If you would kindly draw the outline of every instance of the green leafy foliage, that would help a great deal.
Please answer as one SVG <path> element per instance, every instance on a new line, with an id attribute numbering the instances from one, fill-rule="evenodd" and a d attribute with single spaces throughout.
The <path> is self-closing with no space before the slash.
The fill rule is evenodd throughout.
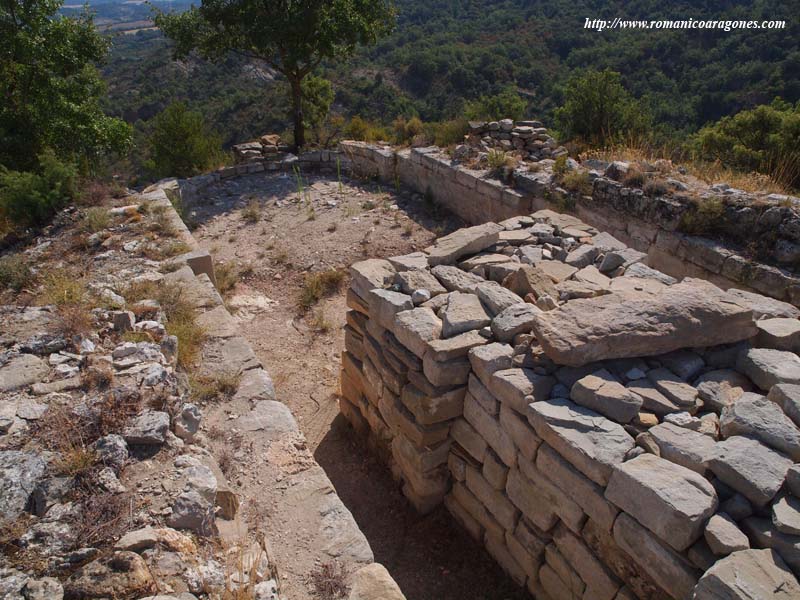
<path id="1" fill-rule="evenodd" d="M 154 127 L 149 139 L 150 158 L 147 164 L 148 169 L 157 177 L 171 176 L 182 177 L 190 177 L 219 165 L 223 161 L 220 138 L 211 131 L 200 113 L 188 110 L 185 104 L 177 101 L 168 107 L 154 119 Z"/>
<path id="2" fill-rule="evenodd" d="M 650 119 L 641 106 L 622 85 L 620 74 L 611 70 L 591 71 L 575 76 L 569 80 L 563 92 L 564 104 L 554 114 L 563 136 L 577 139 L 600 146 L 645 135 L 650 126 Z"/>
<path id="3" fill-rule="evenodd" d="M 800 102 L 794 105 L 776 98 L 771 104 L 740 112 L 701 129 L 691 140 L 691 147 L 696 157 L 702 160 L 719 161 L 739 169 L 770 174 L 778 180 L 795 187 L 800 186 Z"/>
<path id="4" fill-rule="evenodd" d="M 58 210 L 75 198 L 77 191 L 77 170 L 74 164 L 60 161 L 52 151 L 46 151 L 39 158 L 39 164 L 36 171 L 15 171 L 0 166 L 0 215 L 18 225 L 25 227 L 42 225 Z"/>
<path id="5" fill-rule="evenodd" d="M 10 169 L 33 170 L 37 165 L 37 158 L 47 148 L 53 148 L 62 156 L 75 160 L 94 162 L 109 152 L 126 150 L 131 140 L 131 127 L 122 121 L 103 115 L 99 100 L 104 91 L 104 85 L 93 65 L 104 58 L 109 42 L 98 33 L 87 11 L 74 18 L 56 15 L 62 0 L 4 0 L 0 5 L 0 98 L 0 163 Z"/>
<path id="6" fill-rule="evenodd" d="M 297 148 L 305 146 L 302 81 L 325 60 L 332 60 L 351 55 L 358 45 L 373 44 L 381 34 L 388 32 L 393 24 L 394 9 L 388 0 L 314 0 L 302 3 L 291 0 L 240 0 L 236 2 L 225 0 L 203 0 L 200 6 L 179 14 L 157 13 L 156 23 L 175 44 L 175 55 L 184 57 L 196 49 L 204 58 L 221 59 L 233 51 L 263 61 L 286 77 L 291 89 L 295 142 Z"/>
<path id="7" fill-rule="evenodd" d="M 472 120 L 497 120 L 509 118 L 515 120 L 521 120 L 524 116 L 528 104 L 521 97 L 513 86 L 505 87 L 499 94 L 488 96 L 481 96 L 478 100 L 468 103 L 465 108 L 464 114 L 467 119 Z"/>
<path id="8" fill-rule="evenodd" d="M 302 109 L 305 127 L 310 130 L 318 141 L 322 138 L 322 129 L 325 123 L 335 96 L 332 84 L 329 80 L 313 75 L 309 75 L 302 81 Z"/>

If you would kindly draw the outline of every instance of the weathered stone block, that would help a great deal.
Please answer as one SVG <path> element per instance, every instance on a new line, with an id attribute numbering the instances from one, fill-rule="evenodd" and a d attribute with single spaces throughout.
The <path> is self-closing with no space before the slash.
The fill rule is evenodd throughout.
<path id="1" fill-rule="evenodd" d="M 678 554 L 668 548 L 634 519 L 622 512 L 615 522 L 613 530 L 614 539 L 617 543 L 644 572 L 655 581 L 658 586 L 671 597 L 678 600 L 690 597 L 698 579 L 699 573 Z"/>
<path id="2" fill-rule="evenodd" d="M 579 406 L 567 400 L 556 399 L 529 404 L 528 418 L 539 436 L 570 463 L 592 480 L 601 485 L 606 485 L 614 466 L 624 461 L 626 453 L 634 446 L 634 441 L 621 426 L 590 410 Z"/>
<path id="3" fill-rule="evenodd" d="M 771 550 L 741 550 L 714 564 L 700 579 L 692 595 L 693 600 L 715 599 L 738 600 L 748 600 L 758 598 L 778 600 L 788 600 L 792 598 L 800 597 L 800 586 L 779 555 Z"/>
<path id="4" fill-rule="evenodd" d="M 394 332 L 395 316 L 402 311 L 409 311 L 414 308 L 410 296 L 389 290 L 379 289 L 374 289 L 368 293 L 367 298 L 370 308 L 370 320 L 374 319 L 382 327 Z"/>
<path id="5" fill-rule="evenodd" d="M 419 358 L 423 358 L 429 347 L 429 343 L 440 338 L 442 330 L 442 322 L 433 311 L 427 308 L 414 308 L 416 309 L 399 312 L 396 316 L 392 330 L 399 341 Z"/>
<path id="6" fill-rule="evenodd" d="M 643 402 L 642 398 L 622 385 L 607 371 L 603 369 L 581 379 L 574 384 L 570 392 L 570 398 L 575 403 L 595 411 L 615 421 L 622 423 L 627 423 L 637 416 Z"/>
<path id="7" fill-rule="evenodd" d="M 499 233 L 503 230 L 502 226 L 492 223 L 485 223 L 481 225 L 462 229 L 437 239 L 433 246 L 425 249 L 428 254 L 428 261 L 431 266 L 443 264 L 451 264 L 463 256 L 477 253 L 494 244 L 499 238 Z"/>
<path id="8" fill-rule="evenodd" d="M 551 448 L 545 444 L 539 447 L 536 460 L 537 469 L 542 473 L 546 473 L 549 479 L 568 497 L 583 509 L 585 513 L 607 531 L 611 530 L 615 518 L 619 511 L 615 506 L 605 499 L 603 488 L 587 478 L 574 468 Z"/>
<path id="9" fill-rule="evenodd" d="M 468 464 L 466 474 L 466 486 L 494 517 L 501 526 L 506 530 L 513 530 L 516 525 L 518 514 L 517 508 L 509 500 L 502 491 L 498 491 L 486 480 L 478 470 Z"/>
<path id="10" fill-rule="evenodd" d="M 457 388 L 435 397 L 429 397 L 411 384 L 407 384 L 403 389 L 401 395 L 401 400 L 403 404 L 414 416 L 417 422 L 423 425 L 430 425 L 459 417 L 463 412 L 463 404 L 466 387 Z"/>
<path id="11" fill-rule="evenodd" d="M 757 506 L 763 506 L 771 500 L 782 486 L 792 462 L 789 458 L 752 439 L 740 436 L 735 436 L 717 444 L 706 461 L 709 468 L 721 481 L 739 492 Z"/>
<path id="12" fill-rule="evenodd" d="M 556 381 L 553 377 L 540 375 L 529 369 L 506 369 L 494 372 L 488 382 L 488 388 L 500 402 L 508 405 L 522 415 L 526 414 L 528 403 L 547 399 Z"/>
<path id="13" fill-rule="evenodd" d="M 516 449 L 510 436 L 500 425 L 499 421 L 485 412 L 476 401 L 468 395 L 465 397 L 464 412 L 464 417 L 485 440 L 507 466 L 512 467 L 516 464 Z"/>
<path id="14" fill-rule="evenodd" d="M 678 551 L 685 550 L 700 537 L 707 520 L 717 510 L 718 500 L 715 490 L 707 480 L 693 471 L 652 455 L 646 454 L 616 466 L 607 487 L 605 497 L 637 520 Z"/>

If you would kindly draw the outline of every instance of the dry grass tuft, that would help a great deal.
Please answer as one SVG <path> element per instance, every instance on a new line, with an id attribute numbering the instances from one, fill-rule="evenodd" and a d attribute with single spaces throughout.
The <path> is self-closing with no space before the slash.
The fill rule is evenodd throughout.
<path id="1" fill-rule="evenodd" d="M 114 380 L 114 372 L 112 368 L 105 364 L 97 364 L 89 367 L 82 372 L 81 377 L 82 386 L 84 390 L 105 390 L 110 387 Z"/>
<path id="2" fill-rule="evenodd" d="M 251 199 L 248 203 L 246 207 L 241 211 L 242 218 L 247 222 L 251 224 L 255 224 L 260 220 L 261 216 L 261 207 L 259 202 L 255 199 Z"/>
<path id="3" fill-rule="evenodd" d="M 561 178 L 560 184 L 567 190 L 586 196 L 592 194 L 593 185 L 588 172 L 576 170 L 572 170 L 565 173 Z"/>
<path id="4" fill-rule="evenodd" d="M 135 506 L 132 500 L 132 495 L 128 493 L 119 494 L 98 492 L 94 490 L 86 495 L 81 504 L 81 508 L 73 518 L 72 524 L 77 536 L 77 547 L 98 546 L 114 541 L 131 528 Z"/>
<path id="5" fill-rule="evenodd" d="M 143 251 L 143 255 L 150 260 L 157 261 L 162 261 L 191 251 L 191 247 L 183 241 L 174 240 L 170 240 L 162 244 L 158 244 L 154 242 L 145 245 Z"/>
<path id="6" fill-rule="evenodd" d="M 241 377 L 239 374 L 229 373 L 220 373 L 212 376 L 199 376 L 190 378 L 190 392 L 193 399 L 204 402 L 207 402 L 219 399 L 230 398 L 237 392 Z"/>
<path id="7" fill-rule="evenodd" d="M 346 582 L 346 573 L 344 569 L 340 564 L 333 562 L 326 562 L 315 568 L 309 576 L 309 580 L 320 600 L 336 600 L 347 597 L 348 589 Z"/>
<path id="8" fill-rule="evenodd" d="M 79 276 L 75 273 L 71 273 L 63 269 L 47 272 L 42 279 L 43 289 L 40 296 L 41 301 L 45 304 L 51 304 L 58 307 L 83 305 L 87 299 L 87 289 L 85 279 Z"/>
<path id="9" fill-rule="evenodd" d="M 25 258 L 21 253 L 16 255 L 11 255 L 0 258 L 0 289 L 6 288 L 18 293 L 26 286 L 30 286 L 34 278 L 31 268 Z"/>
<path id="10" fill-rule="evenodd" d="M 703 199 L 695 199 L 688 210 L 681 217 L 678 228 L 681 231 L 693 235 L 712 235 L 718 232 L 725 209 L 724 201 L 718 197 Z"/>
<path id="11" fill-rule="evenodd" d="M 332 323 L 328 321 L 324 312 L 322 309 L 314 310 L 311 320 L 311 326 L 315 332 L 322 333 L 329 333 L 333 327 Z"/>
<path id="12" fill-rule="evenodd" d="M 145 281 L 130 285 L 122 294 L 128 303 L 133 303 L 147 299 L 157 300 L 165 314 L 165 327 L 168 335 L 175 335 L 178 339 L 178 365 L 184 368 L 188 368 L 195 362 L 205 337 L 205 331 L 197 323 L 195 309 L 187 299 L 179 286 Z"/>
<path id="13" fill-rule="evenodd" d="M 171 219 L 169 210 L 163 206 L 155 206 L 150 211 L 150 230 L 154 231 L 166 236 L 173 237 L 177 235 L 177 231 Z"/>
<path id="14" fill-rule="evenodd" d="M 214 268 L 218 291 L 223 297 L 227 297 L 234 290 L 240 279 L 240 273 L 238 268 L 234 261 L 220 262 L 215 263 Z"/>
<path id="15" fill-rule="evenodd" d="M 331 295 L 338 291 L 346 276 L 345 271 L 336 269 L 329 269 L 329 270 L 313 273 L 307 275 L 300 293 L 298 304 L 303 311 L 307 311 L 323 298 Z"/>
<path id="16" fill-rule="evenodd" d="M 637 168 L 631 167 L 625 175 L 622 180 L 623 185 L 629 187 L 642 188 L 646 182 L 646 178 L 643 172 Z"/>
<path id="17" fill-rule="evenodd" d="M 107 209 L 95 206 L 86 211 L 83 221 L 80 227 L 83 232 L 91 234 L 96 233 L 105 229 L 109 226 L 111 219 Z"/>

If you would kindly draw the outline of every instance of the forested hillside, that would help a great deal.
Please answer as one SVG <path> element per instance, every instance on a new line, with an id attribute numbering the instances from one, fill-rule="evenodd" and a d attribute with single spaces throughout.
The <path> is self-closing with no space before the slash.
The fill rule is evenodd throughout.
<path id="1" fill-rule="evenodd" d="M 622 83 L 652 116 L 653 135 L 659 142 L 679 140 L 720 117 L 772 101 L 776 96 L 795 103 L 800 97 L 800 0 L 618 1 L 578 0 L 397 0 L 398 16 L 395 32 L 373 47 L 360 49 L 349 62 L 320 68 L 320 74 L 333 81 L 335 93 L 334 113 L 387 124 L 399 116 L 418 116 L 424 121 L 439 121 L 461 116 L 467 102 L 513 87 L 528 103 L 527 114 L 553 124 L 553 110 L 564 101 L 562 89 L 568 78 L 580 70 L 610 68 L 620 73 Z M 168 41 L 152 29 L 134 33 L 118 34 L 103 75 L 109 85 L 105 109 L 135 124 L 140 140 L 150 120 L 174 100 L 184 101 L 214 126 L 226 146 L 268 131 L 285 131 L 290 125 L 285 85 L 268 67 L 233 56 L 223 64 L 211 64 L 200 60 L 172 61 Z M 583 28 L 586 18 L 673 19 L 787 20 L 783 30 L 681 31 L 608 30 L 601 32 Z"/>

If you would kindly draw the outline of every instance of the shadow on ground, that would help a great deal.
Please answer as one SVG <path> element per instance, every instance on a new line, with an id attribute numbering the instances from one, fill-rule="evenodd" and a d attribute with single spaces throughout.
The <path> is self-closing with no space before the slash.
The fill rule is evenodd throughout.
<path id="1" fill-rule="evenodd" d="M 384 565 L 401 587 L 408 600 L 529 600 L 530 596 L 511 581 L 489 555 L 461 529 L 443 506 L 426 516 L 418 515 L 403 496 L 387 469 L 366 447 L 343 417 L 338 415 L 317 448 L 315 458 L 325 471 L 371 545 L 376 561 Z"/>
<path id="2" fill-rule="evenodd" d="M 280 208 L 286 206 L 312 204 L 319 208 L 320 204 L 334 206 L 346 197 L 363 197 L 365 203 L 371 201 L 374 196 L 384 197 L 388 202 L 396 204 L 400 210 L 419 225 L 428 230 L 440 229 L 444 232 L 450 232 L 464 225 L 460 221 L 419 194 L 415 194 L 404 188 L 397 189 L 372 181 L 346 176 L 339 179 L 334 176 L 317 173 L 302 174 L 299 179 L 296 174 L 271 172 L 253 174 L 222 180 L 206 188 L 197 202 L 190 207 L 193 226 L 202 225 L 225 213 L 243 209 L 252 202 L 257 202 L 261 209 Z"/>

